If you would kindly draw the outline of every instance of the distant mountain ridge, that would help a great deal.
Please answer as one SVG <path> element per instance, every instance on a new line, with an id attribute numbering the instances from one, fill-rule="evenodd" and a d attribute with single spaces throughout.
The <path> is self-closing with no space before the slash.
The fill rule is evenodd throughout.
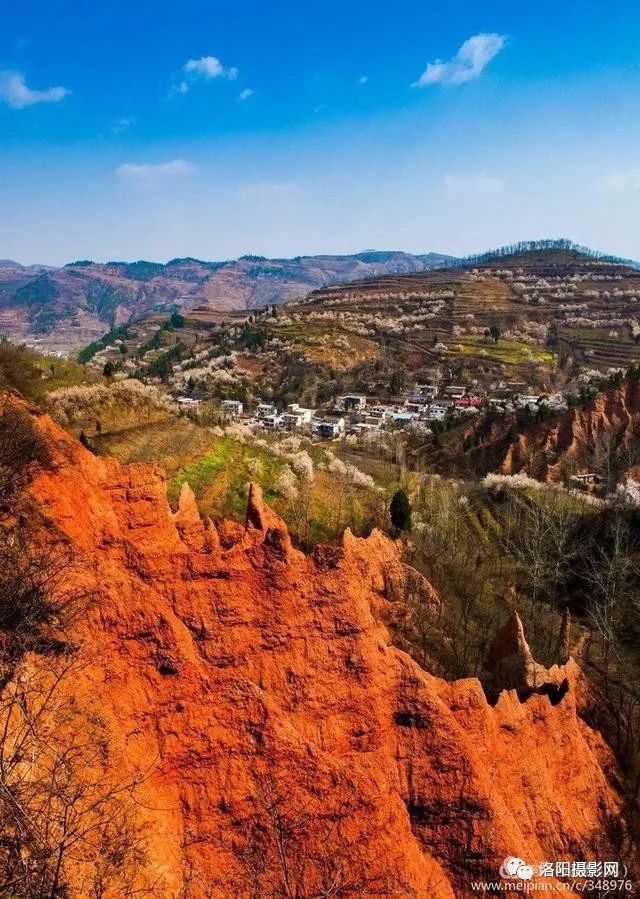
<path id="1" fill-rule="evenodd" d="M 14 260 L 4 259 L 0 259 L 0 269 L 9 270 L 38 273 L 44 271 L 55 271 L 57 267 L 38 263 L 29 265 L 24 265 Z"/>
<path id="2" fill-rule="evenodd" d="M 57 269 L 45 266 L 24 266 L 10 260 L 0 261 L 0 332 L 22 339 L 37 339 L 53 347 L 66 349 L 83 344 L 113 327 L 152 311 L 169 311 L 209 306 L 224 310 L 251 309 L 305 295 L 314 289 L 378 276 L 415 273 L 446 266 L 457 261 L 454 257 L 436 253 L 416 255 L 398 251 L 368 250 L 358 254 L 303 256 L 287 259 L 273 259 L 251 255 L 228 261 L 210 262 L 189 257 L 173 259 L 166 263 L 148 261 L 96 263 L 90 260 L 77 260 Z"/>
<path id="3" fill-rule="evenodd" d="M 518 242 L 483 254 L 461 258 L 437 253 L 414 254 L 393 250 L 370 250 L 344 255 L 327 254 L 286 258 L 269 258 L 259 255 L 246 255 L 234 260 L 208 261 L 190 257 L 175 258 L 163 263 L 146 260 L 97 262 L 79 259 L 59 268 L 43 265 L 25 266 L 11 260 L 0 260 L 0 333 L 19 340 L 38 341 L 48 348 L 67 351 L 85 345 L 115 327 L 150 313 L 211 307 L 224 311 L 247 310 L 305 297 L 327 288 L 361 281 L 366 292 L 375 278 L 379 289 L 391 288 L 394 277 L 415 276 L 440 268 L 467 270 L 476 266 L 530 268 L 553 275 L 559 268 L 581 260 L 589 266 L 628 264 L 637 269 L 638 263 L 592 251 L 565 238 Z"/>

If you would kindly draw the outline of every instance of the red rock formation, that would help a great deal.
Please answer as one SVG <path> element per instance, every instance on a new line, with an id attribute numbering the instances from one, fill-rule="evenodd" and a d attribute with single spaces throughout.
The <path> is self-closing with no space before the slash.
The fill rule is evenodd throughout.
<path id="1" fill-rule="evenodd" d="M 119 775 L 141 776 L 139 817 L 149 825 L 149 846 L 144 868 L 156 882 L 154 895 L 168 899 L 248 896 L 246 834 L 263 835 L 270 825 L 263 796 L 283 791 L 290 810 L 313 810 L 304 826 L 307 847 L 324 843 L 353 887 L 346 895 L 458 899 L 472 895 L 471 877 L 495 876 L 504 857 L 516 855 L 529 861 L 616 856 L 608 840 L 608 824 L 621 813 L 612 758 L 600 737 L 576 713 L 577 665 L 567 664 L 568 691 L 556 705 L 538 693 L 521 703 L 514 689 L 502 693 L 493 708 L 476 679 L 447 683 L 429 675 L 390 642 L 377 611 L 401 601 L 404 582 L 423 589 L 427 602 L 438 602 L 431 586 L 400 562 L 396 545 L 376 531 L 365 541 L 346 532 L 342 547 L 320 547 L 309 557 L 295 549 L 282 522 L 252 490 L 247 528 L 218 528 L 200 522 L 190 489 L 183 489 L 177 514 L 171 514 L 161 473 L 146 465 L 125 466 L 93 456 L 46 419 L 41 420 L 55 445 L 55 467 L 38 475 L 30 488 L 51 539 L 67 540 L 83 565 L 79 577 L 96 591 L 98 600 L 75 630 L 75 640 L 90 651 L 88 661 L 68 688 L 86 719 L 97 715 L 111 738 L 104 768 L 117 762 Z M 324 861 L 315 856 L 305 875 L 317 887 Z M 87 896 L 70 868 L 71 896 Z"/>
<path id="2" fill-rule="evenodd" d="M 556 482 L 560 476 L 560 466 L 563 461 L 574 461 L 579 469 L 590 469 L 589 460 L 598 454 L 604 459 L 609 442 L 620 439 L 622 446 L 631 441 L 640 426 L 640 380 L 631 380 L 598 396 L 586 403 L 571 407 L 564 413 L 553 419 L 526 430 L 509 448 L 498 470 L 505 474 L 512 474 L 522 471 L 543 481 Z"/>
<path id="3" fill-rule="evenodd" d="M 552 696 L 554 701 L 562 695 L 568 684 L 568 673 L 565 666 L 554 665 L 550 670 L 535 661 L 525 637 L 523 625 L 518 613 L 513 611 L 508 619 L 495 636 L 488 650 L 484 665 L 482 680 L 488 696 L 497 698 L 503 690 L 515 690 L 520 698 L 524 700 L 534 693 L 540 693 Z"/>

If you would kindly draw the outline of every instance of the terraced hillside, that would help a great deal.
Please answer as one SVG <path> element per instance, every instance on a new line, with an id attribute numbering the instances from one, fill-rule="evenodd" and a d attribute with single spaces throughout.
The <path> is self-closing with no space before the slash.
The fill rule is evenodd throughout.
<path id="1" fill-rule="evenodd" d="M 479 265 L 401 276 L 379 278 L 315 291 L 307 299 L 290 307 L 290 315 L 309 321 L 338 320 L 345 329 L 368 335 L 386 336 L 445 364 L 459 362 L 485 373 L 503 370 L 505 365 L 522 369 L 517 375 L 530 374 L 529 368 L 550 363 L 554 351 L 562 365 L 599 368 L 624 367 L 640 359 L 640 272 L 632 266 L 591 257 L 575 251 L 553 250 L 502 257 Z"/>

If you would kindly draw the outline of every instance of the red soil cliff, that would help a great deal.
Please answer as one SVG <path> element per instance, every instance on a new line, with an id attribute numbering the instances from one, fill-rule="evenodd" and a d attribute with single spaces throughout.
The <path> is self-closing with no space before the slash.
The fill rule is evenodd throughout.
<path id="1" fill-rule="evenodd" d="M 510 446 L 499 468 L 500 473 L 513 474 L 522 471 L 542 481 L 555 482 L 560 478 L 562 463 L 574 463 L 577 471 L 591 470 L 595 466 L 603 466 L 605 458 L 619 442 L 623 457 L 620 461 L 624 464 L 624 448 L 630 446 L 640 426 L 640 380 L 629 380 L 583 404 L 571 407 L 556 418 L 528 429 Z M 639 461 L 635 452 L 628 452 L 626 468 L 637 466 Z"/>
<path id="2" fill-rule="evenodd" d="M 611 822 L 621 813 L 613 760 L 601 737 L 582 721 L 575 710 L 579 669 L 571 660 L 564 668 L 568 690 L 557 703 L 538 693 L 521 702 L 515 689 L 503 692 L 491 707 L 477 679 L 447 683 L 428 674 L 390 642 L 381 614 L 401 602 L 402 584 L 420 577 L 401 563 L 396 546 L 378 531 L 361 540 L 346 532 L 341 548 L 319 548 L 309 557 L 293 548 L 283 522 L 252 492 L 246 526 L 201 522 L 190 490 L 184 489 L 178 512 L 171 514 L 161 473 L 146 465 L 121 466 L 113 460 L 96 458 L 43 417 L 38 425 L 53 438 L 54 467 L 37 475 L 30 489 L 50 539 L 67 542 L 80 562 L 75 577 L 96 592 L 96 601 L 75 628 L 75 641 L 88 652 L 88 660 L 67 688 L 87 720 L 97 716 L 109 737 L 104 770 L 140 780 L 137 816 L 147 826 L 148 848 L 141 865 L 155 895 L 166 899 L 250 896 L 250 876 L 258 877 L 250 840 L 268 839 L 277 802 L 299 823 L 310 858 L 301 862 L 301 848 L 284 844 L 285 861 L 263 851 L 261 867 L 279 866 L 271 881 L 282 879 L 282 868 L 306 870 L 307 892 L 266 892 L 262 895 L 417 896 L 434 899 L 471 896 L 471 878 L 495 876 L 504 857 L 514 855 L 529 861 L 617 857 L 609 838 Z M 322 892 L 330 862 L 343 882 L 343 892 Z M 89 895 L 69 869 L 72 897 Z M 421 582 L 425 602 L 439 602 L 428 582 Z M 22 664 L 38 666 L 37 656 Z"/>

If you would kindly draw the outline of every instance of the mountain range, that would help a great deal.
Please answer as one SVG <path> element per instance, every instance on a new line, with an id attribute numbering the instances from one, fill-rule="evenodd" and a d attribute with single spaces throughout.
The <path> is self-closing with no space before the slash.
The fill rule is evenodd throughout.
<path id="1" fill-rule="evenodd" d="M 59 268 L 40 265 L 25 266 L 10 260 L 0 260 L 0 332 L 17 339 L 35 340 L 56 349 L 69 350 L 103 334 L 112 327 L 133 320 L 150 311 L 172 311 L 207 306 L 226 310 L 251 309 L 305 295 L 314 289 L 386 274 L 403 274 L 424 271 L 448 265 L 455 258 L 436 253 L 414 255 L 399 251 L 367 251 L 352 255 L 330 255 L 304 256 L 287 259 L 270 259 L 260 256 L 245 256 L 233 261 L 209 262 L 187 257 L 172 259 L 167 264 L 145 261 L 100 263 L 81 259 Z"/>

